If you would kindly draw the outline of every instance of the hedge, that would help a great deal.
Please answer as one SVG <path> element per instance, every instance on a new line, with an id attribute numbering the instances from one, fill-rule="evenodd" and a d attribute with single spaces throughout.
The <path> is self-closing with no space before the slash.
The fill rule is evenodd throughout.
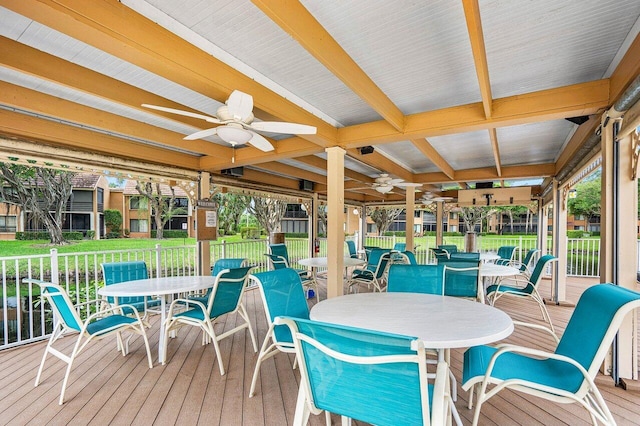
<path id="1" fill-rule="evenodd" d="M 30 231 L 26 232 L 16 232 L 15 236 L 16 240 L 50 240 L 50 236 L 49 232 L 43 231 Z M 79 231 L 73 231 L 71 232 L 63 232 L 62 235 L 64 240 L 83 240 L 83 233 Z"/>
<path id="2" fill-rule="evenodd" d="M 164 230 L 163 233 L 163 238 L 188 238 L 188 233 L 187 231 L 179 230 Z M 157 230 L 152 230 L 151 233 L 151 238 L 156 238 L 157 234 Z"/>

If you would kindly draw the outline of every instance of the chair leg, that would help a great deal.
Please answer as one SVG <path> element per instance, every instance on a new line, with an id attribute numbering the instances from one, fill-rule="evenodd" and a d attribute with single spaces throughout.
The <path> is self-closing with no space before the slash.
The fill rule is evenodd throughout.
<path id="1" fill-rule="evenodd" d="M 266 354 L 267 354 L 266 350 L 272 335 L 273 331 L 274 325 L 272 324 L 267 332 L 259 353 L 256 363 L 253 376 L 249 394 L 249 398 L 253 396 L 255 392 L 255 388 L 258 376 L 262 361 L 267 358 Z"/>
<path id="2" fill-rule="evenodd" d="M 206 327 L 203 327 L 203 331 L 208 335 L 211 340 L 214 347 L 219 366 L 219 369 L 221 376 L 225 376 L 225 371 L 221 354 L 218 342 L 219 340 L 215 333 L 212 322 L 208 319 L 206 322 Z"/>
<path id="3" fill-rule="evenodd" d="M 308 406 L 306 402 L 305 394 L 302 387 L 300 385 L 297 399 L 295 413 L 293 422 L 293 426 L 306 426 L 310 415 L 310 411 Z"/>
<path id="4" fill-rule="evenodd" d="M 238 312 L 245 322 L 249 331 L 253 346 L 254 350 L 254 352 L 257 352 L 257 342 L 247 313 L 242 303 L 240 303 Z"/>
<path id="5" fill-rule="evenodd" d="M 34 388 L 38 386 L 40 382 L 42 372 L 44 368 L 45 363 L 47 356 L 51 351 L 50 350 L 54 342 L 59 338 L 62 333 L 62 328 L 59 322 L 56 327 L 53 331 L 48 342 L 43 355 L 37 374 L 34 385 Z"/>

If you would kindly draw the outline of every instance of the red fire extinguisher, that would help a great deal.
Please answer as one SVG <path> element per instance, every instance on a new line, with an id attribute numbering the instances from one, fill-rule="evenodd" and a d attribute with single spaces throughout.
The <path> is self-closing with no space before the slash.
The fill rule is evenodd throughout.
<path id="1" fill-rule="evenodd" d="M 320 243 L 318 238 L 316 238 L 314 242 L 314 251 L 315 253 L 319 253 L 320 249 Z"/>

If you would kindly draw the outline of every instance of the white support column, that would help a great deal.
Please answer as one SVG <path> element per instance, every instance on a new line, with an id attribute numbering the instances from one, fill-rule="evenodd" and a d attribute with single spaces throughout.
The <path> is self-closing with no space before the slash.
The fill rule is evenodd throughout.
<path id="1" fill-rule="evenodd" d="M 411 186 L 406 188 L 406 233 L 406 250 L 414 251 L 414 224 L 415 220 L 414 216 L 415 206 L 415 188 Z"/>
<path id="2" fill-rule="evenodd" d="M 553 244 L 553 255 L 559 259 L 553 267 L 552 282 L 552 301 L 557 304 L 566 300 L 566 271 L 567 263 L 566 259 L 567 237 L 567 215 L 566 200 L 563 201 L 562 190 L 555 179 L 553 185 L 553 230 L 552 234 Z"/>
<path id="3" fill-rule="evenodd" d="M 208 275 L 211 269 L 210 246 L 210 241 L 198 241 L 197 245 L 198 265 L 197 275 Z M 210 197 L 210 174 L 207 172 L 202 172 L 200 176 L 198 199 L 204 199 Z M 203 224 L 196 223 L 196 226 L 203 226 Z"/>
<path id="4" fill-rule="evenodd" d="M 435 246 L 443 244 L 443 222 L 444 202 L 440 201 L 436 201 L 436 237 Z"/>
<path id="5" fill-rule="evenodd" d="M 360 234 L 359 236 L 360 240 L 357 244 L 357 248 L 364 251 L 364 245 L 366 244 L 367 230 L 367 220 L 366 222 L 367 214 L 367 210 L 366 205 L 362 205 L 359 209 L 359 216 L 360 220 L 359 222 Z"/>
<path id="6" fill-rule="evenodd" d="M 615 169 L 617 174 L 614 197 L 617 203 L 616 214 L 616 241 L 617 245 L 616 256 L 616 283 L 620 286 L 634 290 L 636 289 L 636 274 L 638 251 L 636 238 L 624 238 L 624 236 L 635 233 L 637 226 L 637 164 L 637 151 L 639 138 L 635 130 L 640 123 L 640 119 L 628 120 L 633 114 L 625 114 L 623 126 L 618 135 L 618 140 L 615 146 L 615 151 L 618 165 Z M 635 339 L 638 311 L 634 310 L 632 314 L 628 315 L 623 322 L 618 335 L 617 361 L 618 375 L 624 386 L 628 385 L 630 380 L 638 381 L 638 343 Z M 636 381 L 633 387 L 639 386 Z"/>
<path id="7" fill-rule="evenodd" d="M 327 255 L 328 259 L 327 282 L 327 298 L 339 296 L 343 294 L 344 234 L 343 226 L 344 220 L 344 159 L 346 151 L 339 147 L 326 148 L 327 156 L 327 186 L 328 190 L 327 195 Z"/>
<path id="8" fill-rule="evenodd" d="M 540 254 L 543 255 L 547 253 L 548 227 L 548 206 L 544 206 L 541 199 L 538 206 L 538 232 L 537 230 L 538 245 L 537 246 L 540 251 Z"/>
<path id="9" fill-rule="evenodd" d="M 309 234 L 309 256 L 314 258 L 315 254 L 315 242 L 318 238 L 318 222 L 319 218 L 318 211 L 320 205 L 319 201 L 318 194 L 314 192 L 313 197 L 311 202 L 312 208 L 311 206 L 312 212 L 307 212 L 310 220 L 309 226 L 311 231 Z"/>

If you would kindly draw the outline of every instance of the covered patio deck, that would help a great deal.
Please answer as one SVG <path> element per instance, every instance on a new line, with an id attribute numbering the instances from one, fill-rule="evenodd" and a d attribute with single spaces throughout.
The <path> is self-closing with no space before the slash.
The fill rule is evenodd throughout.
<path id="1" fill-rule="evenodd" d="M 165 366 L 155 364 L 153 370 L 147 367 L 141 339 L 134 339 L 128 357 L 119 356 L 112 339 L 94 343 L 80 356 L 72 372 L 67 390 L 67 402 L 62 406 L 58 405 L 63 363 L 55 359 L 49 359 L 40 386 L 34 388 L 33 383 L 46 341 L 0 352 L 0 422 L 4 424 L 214 424 L 229 425 L 275 425 L 292 424 L 299 379 L 298 370 L 292 370 L 294 355 L 279 354 L 263 364 L 256 394 L 252 399 L 247 396 L 257 355 L 253 353 L 249 336 L 239 333 L 220 343 L 227 374 L 220 377 L 212 347 L 201 345 L 200 333 L 195 330 L 183 330 L 169 345 L 168 361 Z M 576 404 L 561 406 L 547 401 L 505 390 L 484 404 L 480 421 L 482 425 L 576 425 L 591 424 L 587 412 Z M 625 391 L 614 386 L 611 377 L 599 376 L 596 382 L 619 425 L 638 424 L 640 393 Z M 245 304 L 260 343 L 266 334 L 267 326 L 259 291 L 246 292 Z M 538 307 L 533 303 L 505 300 L 500 306 L 516 320 L 535 321 L 539 318 Z M 554 344 L 547 337 L 517 329 L 507 342 L 550 350 Z M 584 289 L 596 283 L 596 279 L 568 278 L 567 300 L 576 302 Z M 558 332 L 562 332 L 572 312 L 572 307 L 550 305 L 548 309 Z M 467 409 L 467 394 L 458 388 L 457 408 L 465 424 L 471 424 L 473 411 Z M 458 380 L 461 376 L 463 350 L 452 351 L 451 367 Z M 158 325 L 156 319 L 148 333 L 153 352 L 157 355 Z M 233 315 L 216 327 L 233 328 L 237 316 Z M 324 425 L 324 416 L 312 416 L 310 424 Z M 549 296 L 549 280 L 541 285 L 543 295 Z M 325 284 L 321 281 L 321 298 L 326 297 Z M 65 344 L 72 345 L 76 340 L 67 338 Z M 333 422 L 340 422 L 334 415 Z"/>

